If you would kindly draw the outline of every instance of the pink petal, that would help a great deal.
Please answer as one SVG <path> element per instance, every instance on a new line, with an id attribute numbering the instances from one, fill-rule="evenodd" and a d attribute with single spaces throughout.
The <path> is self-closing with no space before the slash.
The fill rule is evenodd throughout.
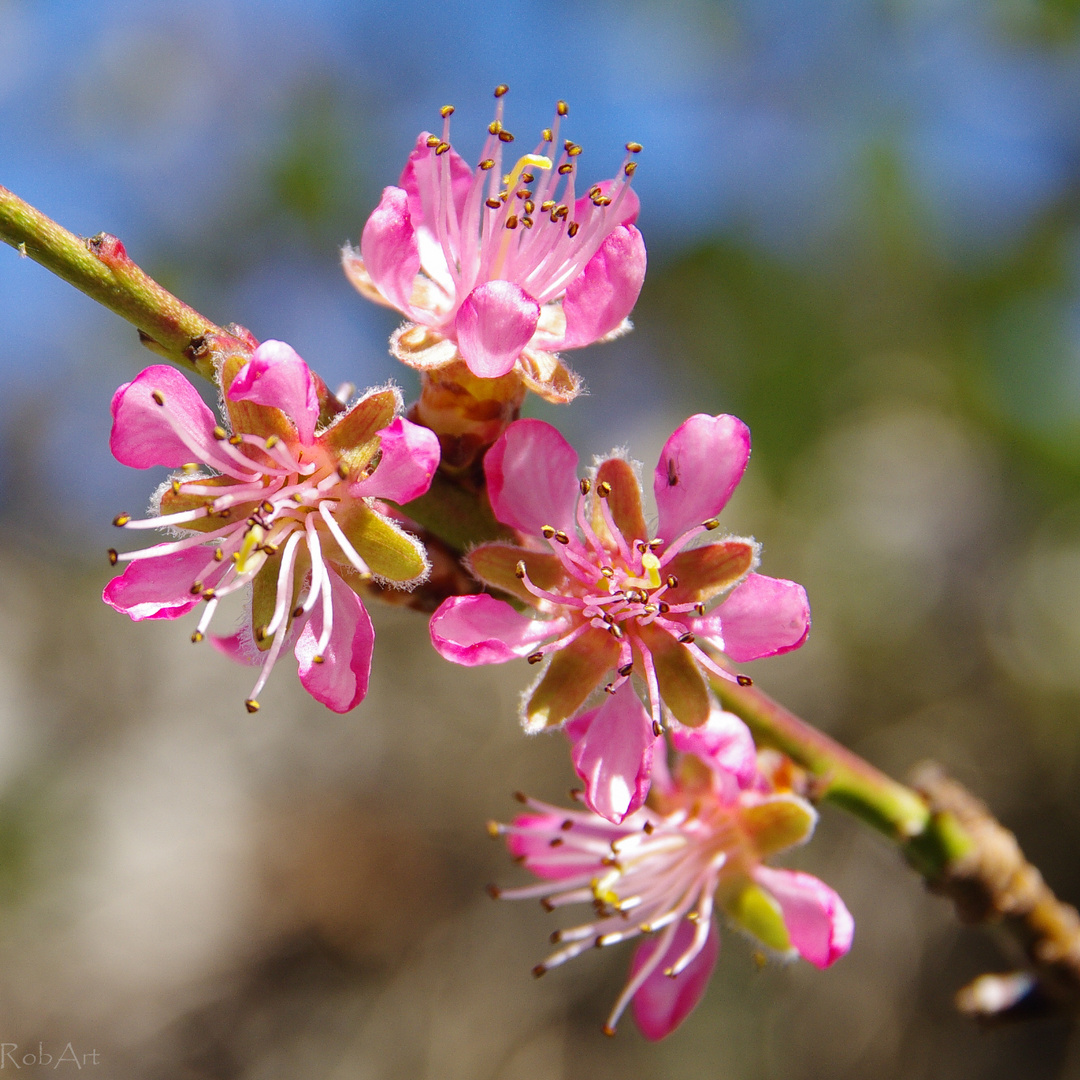
<path id="1" fill-rule="evenodd" d="M 464 300 L 457 313 L 455 326 L 458 350 L 472 373 L 480 378 L 496 378 L 510 371 L 535 332 L 540 313 L 539 303 L 518 284 L 503 280 L 491 280 L 477 287 Z"/>
<path id="2" fill-rule="evenodd" d="M 562 835 L 560 827 L 567 819 L 563 814 L 521 814 L 514 819 L 513 825 L 526 831 L 506 834 L 507 848 L 513 857 L 522 861 L 528 870 L 537 876 L 549 880 L 560 880 L 579 875 L 593 866 L 599 871 L 602 866 L 598 855 L 594 861 L 568 862 L 560 847 L 552 848 L 551 840 Z M 611 831 L 584 823 L 580 818 L 574 820 L 574 837 L 596 839 L 606 846 L 612 839 Z"/>
<path id="3" fill-rule="evenodd" d="M 810 627 L 810 612 L 807 596 L 802 586 L 790 581 L 751 573 L 707 619 L 718 617 L 722 629 L 723 647 L 728 656 L 738 663 L 780 654 L 798 648 L 807 638 Z"/>
<path id="4" fill-rule="evenodd" d="M 231 401 L 249 401 L 255 404 L 277 408 L 295 423 L 302 444 L 311 445 L 320 410 L 313 376 L 308 366 L 292 347 L 281 341 L 267 340 L 259 346 L 237 374 L 228 389 L 227 396 Z"/>
<path id="5" fill-rule="evenodd" d="M 619 226 L 610 233 L 579 275 L 567 287 L 563 306 L 567 326 L 563 339 L 552 344 L 552 348 L 577 348 L 593 343 L 616 329 L 631 312 L 641 291 L 646 270 L 646 250 L 641 234 L 633 227 Z"/>
<path id="6" fill-rule="evenodd" d="M 694 1009 L 703 996 L 717 959 L 720 941 L 715 922 L 711 920 L 708 935 L 699 953 L 681 973 L 673 978 L 664 974 L 690 947 L 695 931 L 695 925 L 684 918 L 680 924 L 665 955 L 635 994 L 633 1001 L 633 1014 L 638 1027 L 647 1040 L 657 1041 L 672 1033 Z M 631 978 L 649 962 L 660 943 L 660 937 L 644 939 L 636 950 L 631 967 Z"/>
<path id="7" fill-rule="evenodd" d="M 318 641 L 323 629 L 322 602 L 317 602 L 296 643 L 294 652 L 299 664 L 299 677 L 304 688 L 318 701 L 337 713 L 344 713 L 355 707 L 367 693 L 374 641 L 374 631 L 367 611 L 357 595 L 332 569 L 328 574 L 332 598 L 333 624 L 328 644 L 322 653 L 323 663 L 315 663 Z"/>
<path id="8" fill-rule="evenodd" d="M 499 521 L 526 534 L 539 535 L 544 525 L 550 525 L 576 538 L 575 512 L 580 488 L 577 474 L 578 454 L 554 427 L 540 420 L 524 419 L 511 424 L 486 454 L 484 466 L 492 510 Z"/>
<path id="9" fill-rule="evenodd" d="M 428 490 L 439 463 L 441 450 L 438 438 L 430 429 L 399 417 L 379 432 L 381 457 L 374 473 L 369 478 L 349 485 L 349 494 L 355 498 L 369 496 L 388 499 L 400 504 L 408 503 Z"/>
<path id="10" fill-rule="evenodd" d="M 684 422 L 665 443 L 654 477 L 654 488 L 659 514 L 658 535 L 670 543 L 688 530 L 717 515 L 727 503 L 745 470 L 750 452 L 750 432 L 742 421 L 730 415 L 696 414 Z"/>
<path id="11" fill-rule="evenodd" d="M 840 896 L 816 877 L 809 874 L 759 865 L 751 872 L 755 881 L 773 896 L 779 905 L 793 946 L 803 958 L 820 968 L 826 968 L 850 950 L 855 922 Z"/>
<path id="12" fill-rule="evenodd" d="M 407 193 L 409 210 L 414 227 L 434 231 L 439 204 L 441 182 L 439 174 L 444 162 L 449 165 L 450 185 L 456 218 L 461 219 L 468 194 L 474 180 L 474 172 L 465 160 L 452 148 L 443 155 L 436 155 L 427 142 L 431 134 L 425 131 L 420 134 L 400 177 L 399 185 Z"/>
<path id="13" fill-rule="evenodd" d="M 748 727 L 739 717 L 714 705 L 706 722 L 697 728 L 673 724 L 671 728 L 672 744 L 679 752 L 693 754 L 717 773 L 721 782 L 728 776 L 734 776 L 739 789 L 745 789 L 751 785 L 757 773 L 757 760 L 755 743 Z"/>
<path id="14" fill-rule="evenodd" d="M 557 634 L 564 626 L 562 621 L 532 620 L 516 611 L 511 605 L 485 594 L 451 597 L 444 601 L 432 616 L 429 629 L 433 645 L 444 658 L 465 666 L 499 663 L 529 655 L 536 643 Z"/>
<path id="15" fill-rule="evenodd" d="M 201 580 L 204 587 L 210 587 L 221 577 L 224 570 L 223 564 L 214 561 L 210 547 L 197 546 L 157 557 L 140 559 L 130 562 L 123 573 L 109 581 L 103 592 L 103 600 L 115 609 L 128 615 L 135 621 L 147 619 L 172 619 L 182 616 L 200 603 L 201 597 L 190 592 L 196 580 Z"/>
<path id="16" fill-rule="evenodd" d="M 410 314 L 414 280 L 420 268 L 419 250 L 406 192 L 401 187 L 386 187 L 379 204 L 366 223 L 361 238 L 361 254 L 366 271 L 379 292 L 394 306 L 404 313 Z"/>
<path id="17" fill-rule="evenodd" d="M 216 443 L 212 433 L 218 421 L 188 380 L 179 371 L 164 365 L 154 365 L 141 372 L 133 381 L 118 388 L 111 402 L 113 424 L 110 439 L 112 453 L 120 463 L 136 468 L 156 466 L 177 467 L 197 459 L 211 461 L 217 458 Z M 178 436 L 173 423 L 186 433 L 188 443 Z M 153 395 L 156 391 L 163 399 L 164 405 L 158 404 Z"/>
<path id="18" fill-rule="evenodd" d="M 599 182 L 596 186 L 602 196 L 617 198 L 621 196 L 618 225 L 633 225 L 639 216 L 640 201 L 635 190 L 627 185 L 623 191 L 613 196 L 612 193 L 618 181 L 610 179 Z M 590 215 L 597 213 L 598 211 L 590 195 L 586 194 L 576 200 L 574 218 L 584 227 Z"/>
<path id="19" fill-rule="evenodd" d="M 247 666 L 260 666 L 263 658 L 251 641 L 251 635 L 242 630 L 227 636 L 210 635 L 208 639 L 213 648 L 219 653 L 234 662 Z"/>
<path id="20" fill-rule="evenodd" d="M 573 741 L 572 760 L 575 770 L 585 785 L 585 802 L 594 812 L 616 824 L 643 805 L 649 786 L 655 737 L 650 716 L 641 703 L 628 680 L 598 708 L 590 711 L 575 719 L 574 725 L 568 733 Z"/>

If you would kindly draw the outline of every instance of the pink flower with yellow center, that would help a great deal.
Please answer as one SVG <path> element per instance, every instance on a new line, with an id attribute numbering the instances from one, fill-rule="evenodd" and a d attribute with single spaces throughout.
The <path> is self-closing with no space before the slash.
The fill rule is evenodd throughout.
<path id="1" fill-rule="evenodd" d="M 671 737 L 678 754 L 671 774 L 659 757 L 648 803 L 616 825 L 590 812 L 563 809 L 520 796 L 530 810 L 508 826 L 491 823 L 492 835 L 505 835 L 511 854 L 543 882 L 510 890 L 490 889 L 493 895 L 508 899 L 540 898 L 548 911 L 567 905 L 591 902 L 597 915 L 588 922 L 552 934 L 558 949 L 533 971 L 538 976 L 592 948 L 641 937 L 626 983 L 603 1029 L 610 1035 L 630 1002 L 639 1028 L 648 1039 L 659 1040 L 674 1031 L 701 999 L 720 950 L 715 909 L 769 950 L 784 957 L 801 956 L 819 968 L 828 967 L 850 949 L 855 924 L 838 893 L 810 874 L 765 866 L 762 859 L 809 839 L 817 819 L 812 806 L 789 791 L 778 790 L 758 768 L 751 734 L 739 718 L 715 708 L 706 723 L 695 729 L 675 728 Z"/>
<path id="2" fill-rule="evenodd" d="M 641 806 L 648 789 L 654 746 L 667 721 L 695 727 L 707 720 L 712 705 L 705 674 L 736 678 L 701 646 L 706 643 L 738 664 L 800 647 L 809 632 L 809 606 L 801 585 L 755 573 L 760 551 L 754 540 L 731 537 L 698 544 L 719 527 L 718 517 L 744 472 L 750 452 L 749 429 L 735 417 L 698 414 L 688 419 L 667 440 L 653 478 L 658 515 L 655 531 L 646 525 L 635 467 L 618 456 L 600 462 L 591 477 L 578 479 L 578 454 L 552 426 L 534 419 L 513 423 L 489 450 L 484 462 L 490 504 L 498 520 L 519 532 L 522 544 L 488 543 L 474 549 L 466 560 L 475 577 L 527 606 L 525 613 L 487 594 L 448 598 L 435 613 L 429 625 L 434 646 L 445 658 L 469 666 L 526 657 L 532 663 L 551 661 L 523 703 L 523 722 L 529 732 L 564 724 L 572 741 L 574 766 L 584 782 L 588 806 L 615 823 Z M 574 716 L 612 672 L 603 705 Z M 633 690 L 633 677 L 640 679 L 648 710 Z"/>
<path id="3" fill-rule="evenodd" d="M 374 390 L 322 425 L 315 379 L 304 361 L 284 342 L 266 341 L 249 357 L 226 357 L 219 377 L 230 429 L 223 428 L 184 375 L 165 365 L 150 367 L 113 395 L 111 449 L 119 462 L 137 468 L 183 466 L 154 496 L 156 515 L 142 521 L 120 514 L 114 523 L 127 529 L 170 528 L 187 534 L 139 551 L 109 554 L 111 561 L 129 564 L 104 590 L 103 600 L 136 620 L 178 618 L 205 602 L 192 642 L 201 642 L 221 598 L 251 586 L 250 617 L 236 636 L 212 639 L 226 655 L 262 665 L 246 706 L 256 712 L 258 696 L 283 648 L 293 643 L 302 684 L 316 699 L 339 713 L 353 708 L 366 694 L 375 632 L 356 590 L 372 578 L 408 588 L 428 574 L 428 562 L 422 545 L 379 510 L 376 498 L 405 503 L 427 490 L 439 460 L 439 443 L 432 432 L 395 415 L 402 405 L 397 390 Z"/>
<path id="4" fill-rule="evenodd" d="M 442 135 L 422 132 L 397 185 L 388 187 L 364 228 L 359 252 L 347 247 L 342 255 L 346 274 L 363 295 L 400 310 L 410 321 L 391 338 L 394 356 L 419 370 L 432 370 L 463 360 L 475 377 L 498 378 L 516 369 L 526 386 L 553 401 L 569 401 L 579 390 L 579 379 L 562 366 L 554 351 L 581 347 L 621 333 L 640 292 L 646 267 L 645 243 L 635 226 L 639 203 L 629 184 L 641 146 L 631 142 L 619 177 L 592 185 L 580 198 L 575 187 L 580 146 L 568 141 L 559 146 L 559 127 L 568 107 L 562 102 L 538 146 L 504 171 L 503 151 L 515 138 L 503 125 L 503 98 L 506 86 L 496 89 L 498 105 L 478 166 L 474 170 L 451 148 L 449 130 L 450 106 L 444 107 Z"/>

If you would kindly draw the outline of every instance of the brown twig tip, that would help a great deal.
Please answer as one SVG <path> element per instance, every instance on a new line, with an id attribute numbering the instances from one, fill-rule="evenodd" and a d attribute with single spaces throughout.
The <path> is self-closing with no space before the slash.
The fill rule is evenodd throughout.
<path id="1" fill-rule="evenodd" d="M 971 841 L 967 851 L 949 862 L 929 884 L 932 890 L 952 898 L 961 920 L 970 923 L 1001 922 L 1022 944 L 1041 995 L 1058 1004 L 1080 1004 L 1080 915 L 1076 908 L 1057 899 L 1037 868 L 1026 859 L 1014 835 L 993 817 L 986 805 L 932 762 L 917 767 L 912 781 L 935 815 L 952 815 Z M 1033 992 L 1031 985 L 1024 989 L 1022 972 L 1016 976 L 985 976 L 965 989 L 957 1000 L 961 1010 L 971 1015 L 988 1015 L 1015 1011 L 1013 1006 Z M 988 1007 L 1000 1001 L 999 1008 Z"/>

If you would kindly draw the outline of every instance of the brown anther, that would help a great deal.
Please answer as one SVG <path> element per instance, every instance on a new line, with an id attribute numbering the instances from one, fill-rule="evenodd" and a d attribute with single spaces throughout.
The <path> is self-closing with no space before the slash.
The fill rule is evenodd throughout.
<path id="1" fill-rule="evenodd" d="M 245 706 L 250 715 L 259 711 L 260 705 L 258 701 L 254 699 L 247 699 L 245 702 Z"/>
<path id="2" fill-rule="evenodd" d="M 258 626 L 253 628 L 253 636 L 258 643 L 266 639 L 266 630 L 265 626 Z"/>
<path id="3" fill-rule="evenodd" d="M 688 631 L 678 636 L 677 641 L 682 644 L 692 644 L 695 640 L 695 635 L 691 632 Z"/>
<path id="4" fill-rule="evenodd" d="M 541 651 L 537 651 L 528 655 L 527 659 L 530 664 L 535 664 L 541 662 L 544 658 L 544 653 Z"/>
<path id="5" fill-rule="evenodd" d="M 575 221 L 570 223 L 567 228 L 567 233 L 570 238 L 576 236 L 580 228 L 579 223 Z"/>
<path id="6" fill-rule="evenodd" d="M 606 481 L 601 481 L 597 487 L 597 492 L 600 497 L 606 499 L 611 494 L 612 488 L 610 483 Z"/>
<path id="7" fill-rule="evenodd" d="M 113 520 L 113 525 L 117 527 L 124 527 L 131 519 L 129 513 L 120 513 Z"/>
<path id="8" fill-rule="evenodd" d="M 557 172 L 561 175 L 566 175 L 573 171 L 574 165 L 568 162 L 558 166 Z"/>
<path id="9" fill-rule="evenodd" d="M 228 435 L 227 431 L 219 425 L 216 425 L 213 430 L 213 437 L 219 441 L 223 441 L 227 439 Z"/>
<path id="10" fill-rule="evenodd" d="M 651 821 L 646 821 L 643 826 L 643 830 L 646 834 L 651 835 L 655 831 L 655 827 Z M 643 932 L 649 932 L 642 927 Z"/>
<path id="11" fill-rule="evenodd" d="M 488 127 L 489 134 L 494 135 L 498 135 L 502 129 L 502 123 L 498 120 L 493 120 Z"/>
<path id="12" fill-rule="evenodd" d="M 435 152 L 436 156 L 441 156 L 450 150 L 450 143 L 441 140 L 435 148 Z"/>
<path id="13" fill-rule="evenodd" d="M 179 495 L 181 490 L 181 485 L 179 480 L 173 479 L 171 482 L 171 488 L 174 494 L 175 495 Z"/>
<path id="14" fill-rule="evenodd" d="M 204 638 L 203 632 L 196 630 L 191 635 L 190 639 L 193 644 L 200 643 Z"/>
<path id="15" fill-rule="evenodd" d="M 664 540 L 661 538 L 654 538 L 648 542 L 648 547 L 653 551 L 659 550 L 664 544 Z"/>
<path id="16" fill-rule="evenodd" d="M 216 549 L 213 557 L 215 561 L 220 562 L 224 559 L 224 552 L 221 548 Z"/>
<path id="17" fill-rule="evenodd" d="M 524 804 L 528 801 L 527 797 L 522 791 L 516 791 L 511 794 L 513 798 L 520 803 Z"/>
<path id="18" fill-rule="evenodd" d="M 163 393 L 160 390 L 154 389 L 151 394 L 153 400 L 160 406 L 165 406 L 165 398 Z"/>
<path id="19" fill-rule="evenodd" d="M 495 198 L 490 198 L 485 201 L 485 205 L 489 208 L 494 210 L 500 208 L 502 204 L 499 199 Z"/>
<path id="20" fill-rule="evenodd" d="M 260 546 L 259 550 L 270 556 L 276 555 L 279 549 L 278 544 L 267 543 Z"/>
<path id="21" fill-rule="evenodd" d="M 441 141 L 439 137 L 435 135 L 429 135 L 426 141 L 426 145 L 430 148 L 433 148 L 438 146 Z"/>
<path id="22" fill-rule="evenodd" d="M 516 228 L 518 223 L 518 219 L 516 215 L 512 214 L 507 217 L 505 224 L 505 228 L 512 230 Z"/>
<path id="23" fill-rule="evenodd" d="M 637 167 L 637 163 L 633 161 L 627 163 L 624 167 L 624 174 L 629 177 L 633 175 Z"/>
<path id="24" fill-rule="evenodd" d="M 614 1037 L 616 1034 L 616 1029 L 606 1022 L 602 1027 L 602 1033 L 609 1037 Z"/>
<path id="25" fill-rule="evenodd" d="M 568 216 L 569 208 L 567 204 L 559 204 L 554 211 L 554 216 L 564 219 Z"/>
<path id="26" fill-rule="evenodd" d="M 498 139 L 504 143 L 509 143 L 515 140 L 512 133 L 502 130 L 498 132 Z"/>
<path id="27" fill-rule="evenodd" d="M 554 911 L 556 906 L 548 897 L 543 897 L 540 901 L 542 908 L 549 913 Z"/>
<path id="28" fill-rule="evenodd" d="M 206 589 L 202 592 L 202 599 L 206 601 L 210 601 L 214 598 L 216 594 L 215 589 L 211 587 Z"/>
<path id="29" fill-rule="evenodd" d="M 680 583 L 676 575 L 668 575 L 666 579 L 666 583 L 669 589 L 676 589 Z"/>
<path id="30" fill-rule="evenodd" d="M 549 842 L 549 847 L 554 848 L 564 845 L 564 839 L 561 837 L 553 837 Z"/>
<path id="31" fill-rule="evenodd" d="M 524 228 L 528 229 L 533 227 L 534 223 L 533 218 L 525 214 L 521 219 L 521 223 Z"/>
<path id="32" fill-rule="evenodd" d="M 555 533 L 554 537 L 557 542 L 563 545 L 568 545 L 570 541 L 569 536 L 564 532 L 560 530 Z"/>
<path id="33" fill-rule="evenodd" d="M 494 167 L 495 163 L 494 159 L 484 159 L 479 164 L 479 168 L 483 171 L 488 171 Z"/>
<path id="34" fill-rule="evenodd" d="M 574 801 L 582 801 L 583 795 L 583 790 L 579 788 L 571 788 L 568 792 L 568 797 Z"/>
<path id="35" fill-rule="evenodd" d="M 621 627 L 617 624 L 612 624 L 609 628 L 611 635 L 617 640 L 621 640 L 624 635 Z"/>
<path id="36" fill-rule="evenodd" d="M 118 552 L 114 549 L 109 548 L 107 553 L 110 565 L 115 566 L 118 562 Z"/>
<path id="37" fill-rule="evenodd" d="M 523 172 L 520 178 L 523 184 L 531 184 L 535 179 L 535 175 L 530 172 Z"/>
<path id="38" fill-rule="evenodd" d="M 303 613 L 303 605 L 299 605 L 292 611 L 292 618 L 299 618 Z"/>
<path id="39" fill-rule="evenodd" d="M 591 489 L 591 481 L 587 478 L 582 478 L 579 482 L 579 489 L 582 496 L 588 495 Z"/>
<path id="40" fill-rule="evenodd" d="M 654 720 L 652 724 L 653 733 L 655 737 L 659 738 L 663 734 L 664 730 L 663 726 L 658 722 Z"/>
<path id="41" fill-rule="evenodd" d="M 498 886 L 489 883 L 485 888 L 485 890 L 492 899 L 499 899 L 501 895 L 501 891 Z"/>
<path id="42" fill-rule="evenodd" d="M 613 578 L 615 573 L 613 567 L 609 566 L 602 566 L 601 569 L 601 575 L 605 578 L 609 580 Z"/>
<path id="43" fill-rule="evenodd" d="M 493 820 L 488 820 L 486 824 L 486 828 L 489 836 L 493 839 L 497 839 L 500 835 L 500 828 L 499 823 Z"/>
<path id="44" fill-rule="evenodd" d="M 495 88 L 494 95 L 496 98 L 500 98 L 506 94 L 509 90 L 509 86 L 506 84 L 500 84 Z"/>
<path id="45" fill-rule="evenodd" d="M 605 693 L 612 695 L 616 694 L 616 689 L 613 683 L 607 683 L 604 688 Z"/>
<path id="46" fill-rule="evenodd" d="M 191 587 L 190 590 L 191 595 L 200 595 L 203 589 L 203 584 L 201 580 L 196 580 Z"/>
<path id="47" fill-rule="evenodd" d="M 572 819 L 566 818 L 560 825 L 560 830 L 565 832 L 571 830 L 573 827 L 574 823 Z"/>
<path id="48" fill-rule="evenodd" d="M 551 142 L 553 139 L 553 133 L 551 129 L 544 128 L 546 129 L 542 129 L 541 136 L 543 142 Z"/>
<path id="49" fill-rule="evenodd" d="M 706 608 L 704 602 L 698 602 L 694 608 L 696 614 L 700 617 L 704 616 Z"/>
<path id="50" fill-rule="evenodd" d="M 527 568 L 524 560 L 519 560 L 515 566 L 515 575 L 520 579 L 524 579 L 527 574 Z"/>
<path id="51" fill-rule="evenodd" d="M 553 209 L 556 205 L 555 201 L 550 199 L 544 201 L 541 205 L 540 209 L 544 212 L 548 212 Z"/>
<path id="52" fill-rule="evenodd" d="M 647 549 L 647 544 L 642 540 L 639 539 L 634 541 L 634 548 L 639 552 L 637 553 L 643 554 Z"/>
<path id="53" fill-rule="evenodd" d="M 559 944 L 562 940 L 562 932 L 559 930 L 554 930 L 549 936 L 549 942 L 552 944 Z"/>
<path id="54" fill-rule="evenodd" d="M 631 153 L 638 154 L 643 148 L 641 143 L 631 141 L 626 144 L 626 150 Z"/>
<path id="55" fill-rule="evenodd" d="M 322 664 L 325 662 L 325 658 L 321 654 L 317 654 L 312 657 L 312 662 L 316 664 Z"/>
<path id="56" fill-rule="evenodd" d="M 526 214 L 532 214 L 535 209 L 535 203 L 530 199 L 526 199 L 524 203 L 524 209 Z"/>
<path id="57" fill-rule="evenodd" d="M 719 525 L 719 521 L 715 518 L 711 518 L 702 523 L 704 528 L 709 531 L 715 530 Z"/>
<path id="58" fill-rule="evenodd" d="M 741 674 L 736 676 L 736 680 L 739 686 L 744 686 L 744 687 L 753 685 L 753 681 L 751 677 Z"/>
<path id="59" fill-rule="evenodd" d="M 440 108 L 440 116 L 445 119 L 452 115 L 455 110 L 455 106 L 447 104 Z"/>
<path id="60" fill-rule="evenodd" d="M 660 601 L 657 606 L 659 613 L 664 614 L 668 613 L 670 610 L 670 605 L 664 601 Z"/>
<path id="61" fill-rule="evenodd" d="M 274 509 L 274 504 L 267 500 L 264 500 L 261 505 L 262 510 L 267 514 L 273 513 Z"/>
<path id="62" fill-rule="evenodd" d="M 548 525 L 544 525 L 541 530 L 541 533 L 544 538 L 549 540 L 555 536 L 556 532 L 555 527 Z"/>
<path id="63" fill-rule="evenodd" d="M 623 677 L 626 677 L 630 675 L 633 669 L 633 662 L 631 661 L 617 669 L 618 674 Z"/>
<path id="64" fill-rule="evenodd" d="M 579 156 L 582 151 L 582 146 L 575 144 L 570 144 L 566 146 L 567 155 L 571 157 Z"/>
<path id="65" fill-rule="evenodd" d="M 532 968 L 532 973 L 535 978 L 540 978 L 548 971 L 547 967 L 543 964 L 538 964 Z"/>
<path id="66" fill-rule="evenodd" d="M 276 435 L 271 435 L 265 439 L 265 445 L 266 449 L 271 449 L 277 445 L 280 441 L 279 437 Z"/>
<path id="67" fill-rule="evenodd" d="M 657 614 L 660 609 L 658 604 L 649 603 L 644 606 L 644 614 L 649 615 Z"/>
<path id="68" fill-rule="evenodd" d="M 341 480 L 347 480 L 350 474 L 350 471 L 347 465 L 343 462 L 339 462 L 336 472 Z"/>
<path id="69" fill-rule="evenodd" d="M 559 100 L 556 107 L 558 116 L 564 116 L 568 115 L 569 108 L 567 102 L 563 100 Z"/>

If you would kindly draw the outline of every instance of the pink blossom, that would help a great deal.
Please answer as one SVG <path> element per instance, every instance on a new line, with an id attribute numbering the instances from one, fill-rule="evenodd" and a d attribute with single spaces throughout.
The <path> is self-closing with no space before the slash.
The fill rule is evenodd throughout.
<path id="1" fill-rule="evenodd" d="M 566 140 L 559 150 L 559 128 L 568 108 L 561 102 L 539 145 L 504 172 L 503 150 L 514 138 L 503 126 L 503 87 L 496 89 L 497 109 L 477 169 L 472 169 L 450 145 L 449 120 L 453 107 L 444 107 L 442 134 L 421 133 L 397 186 L 388 187 L 364 228 L 359 252 L 348 246 L 343 253 L 344 270 L 362 295 L 399 309 L 409 321 L 392 338 L 391 348 L 399 360 L 421 370 L 432 370 L 462 359 L 478 378 L 496 378 L 516 370 L 527 386 L 552 401 L 569 401 L 579 390 L 579 379 L 563 367 L 554 351 L 581 347 L 623 333 L 642 286 L 646 264 L 644 243 L 635 225 L 639 203 L 630 186 L 639 144 L 627 144 L 628 156 L 617 179 L 594 184 L 581 198 L 574 192 L 580 147 Z"/>
<path id="2" fill-rule="evenodd" d="M 160 466 L 180 469 L 154 496 L 155 515 L 142 521 L 120 514 L 114 524 L 129 529 L 164 528 L 179 530 L 179 538 L 122 555 L 110 550 L 110 561 L 129 564 L 104 590 L 104 601 L 135 619 L 173 619 L 206 604 L 191 641 L 201 642 L 221 598 L 251 585 L 250 615 L 237 635 L 211 640 L 225 655 L 262 666 L 246 708 L 257 711 L 258 696 L 283 648 L 293 643 L 302 683 L 315 698 L 338 713 L 352 709 L 366 694 L 375 632 L 357 591 L 372 578 L 406 587 L 424 578 L 429 566 L 422 546 L 378 509 L 377 497 L 405 503 L 427 490 L 440 457 L 436 435 L 397 416 L 401 402 L 397 390 L 373 390 L 319 428 L 320 410 L 314 377 L 302 359 L 285 343 L 267 340 L 249 357 L 227 357 L 220 373 L 229 429 L 222 427 L 187 379 L 169 366 L 151 366 L 113 395 L 111 448 L 118 461 L 137 468 Z"/>
<path id="3" fill-rule="evenodd" d="M 541 880 L 539 884 L 506 890 L 491 888 L 492 895 L 509 899 L 539 898 L 548 911 L 569 904 L 592 903 L 597 915 L 585 923 L 555 932 L 551 940 L 560 947 L 533 970 L 537 977 L 585 951 L 640 937 L 628 980 L 603 1028 L 610 1035 L 631 1001 L 636 1022 L 646 1038 L 657 1040 L 671 1033 L 701 1000 L 720 948 L 715 908 L 771 952 L 786 958 L 799 955 L 824 969 L 851 949 L 853 919 L 838 894 L 812 875 L 764 866 L 762 859 L 809 839 L 817 816 L 806 800 L 776 786 L 756 767 L 751 734 L 737 717 L 716 709 L 699 729 L 676 728 L 673 739 L 677 753 L 672 771 L 660 767 L 648 804 L 616 825 L 589 811 L 563 809 L 520 796 L 530 810 L 508 825 L 490 824 L 492 835 L 504 835 L 511 854 Z"/>
<path id="4" fill-rule="evenodd" d="M 431 619 L 432 643 L 445 658 L 469 666 L 524 657 L 547 666 L 523 703 L 523 722 L 530 732 L 563 724 L 574 746 L 573 757 L 590 808 L 616 823 L 641 806 L 647 793 L 654 745 L 666 722 L 695 727 L 706 721 L 712 706 L 705 673 L 728 679 L 736 678 L 701 646 L 708 645 L 738 663 L 797 649 L 809 632 L 809 607 L 801 585 L 755 573 L 760 549 L 754 540 L 732 537 L 694 545 L 719 527 L 717 518 L 742 476 L 750 452 L 749 430 L 735 417 L 698 414 L 688 419 L 667 440 L 653 478 L 659 516 L 655 531 L 647 528 L 635 466 L 616 456 L 600 461 L 590 478 L 578 479 L 578 455 L 552 426 L 534 419 L 513 423 L 489 450 L 484 463 L 491 506 L 498 520 L 521 533 L 521 544 L 489 543 L 472 550 L 466 561 L 476 578 L 527 605 L 525 613 L 486 594 L 446 599 Z M 603 687 L 610 695 L 600 707 L 578 712 L 614 669 L 614 677 Z M 632 690 L 637 675 L 648 709 Z"/>

